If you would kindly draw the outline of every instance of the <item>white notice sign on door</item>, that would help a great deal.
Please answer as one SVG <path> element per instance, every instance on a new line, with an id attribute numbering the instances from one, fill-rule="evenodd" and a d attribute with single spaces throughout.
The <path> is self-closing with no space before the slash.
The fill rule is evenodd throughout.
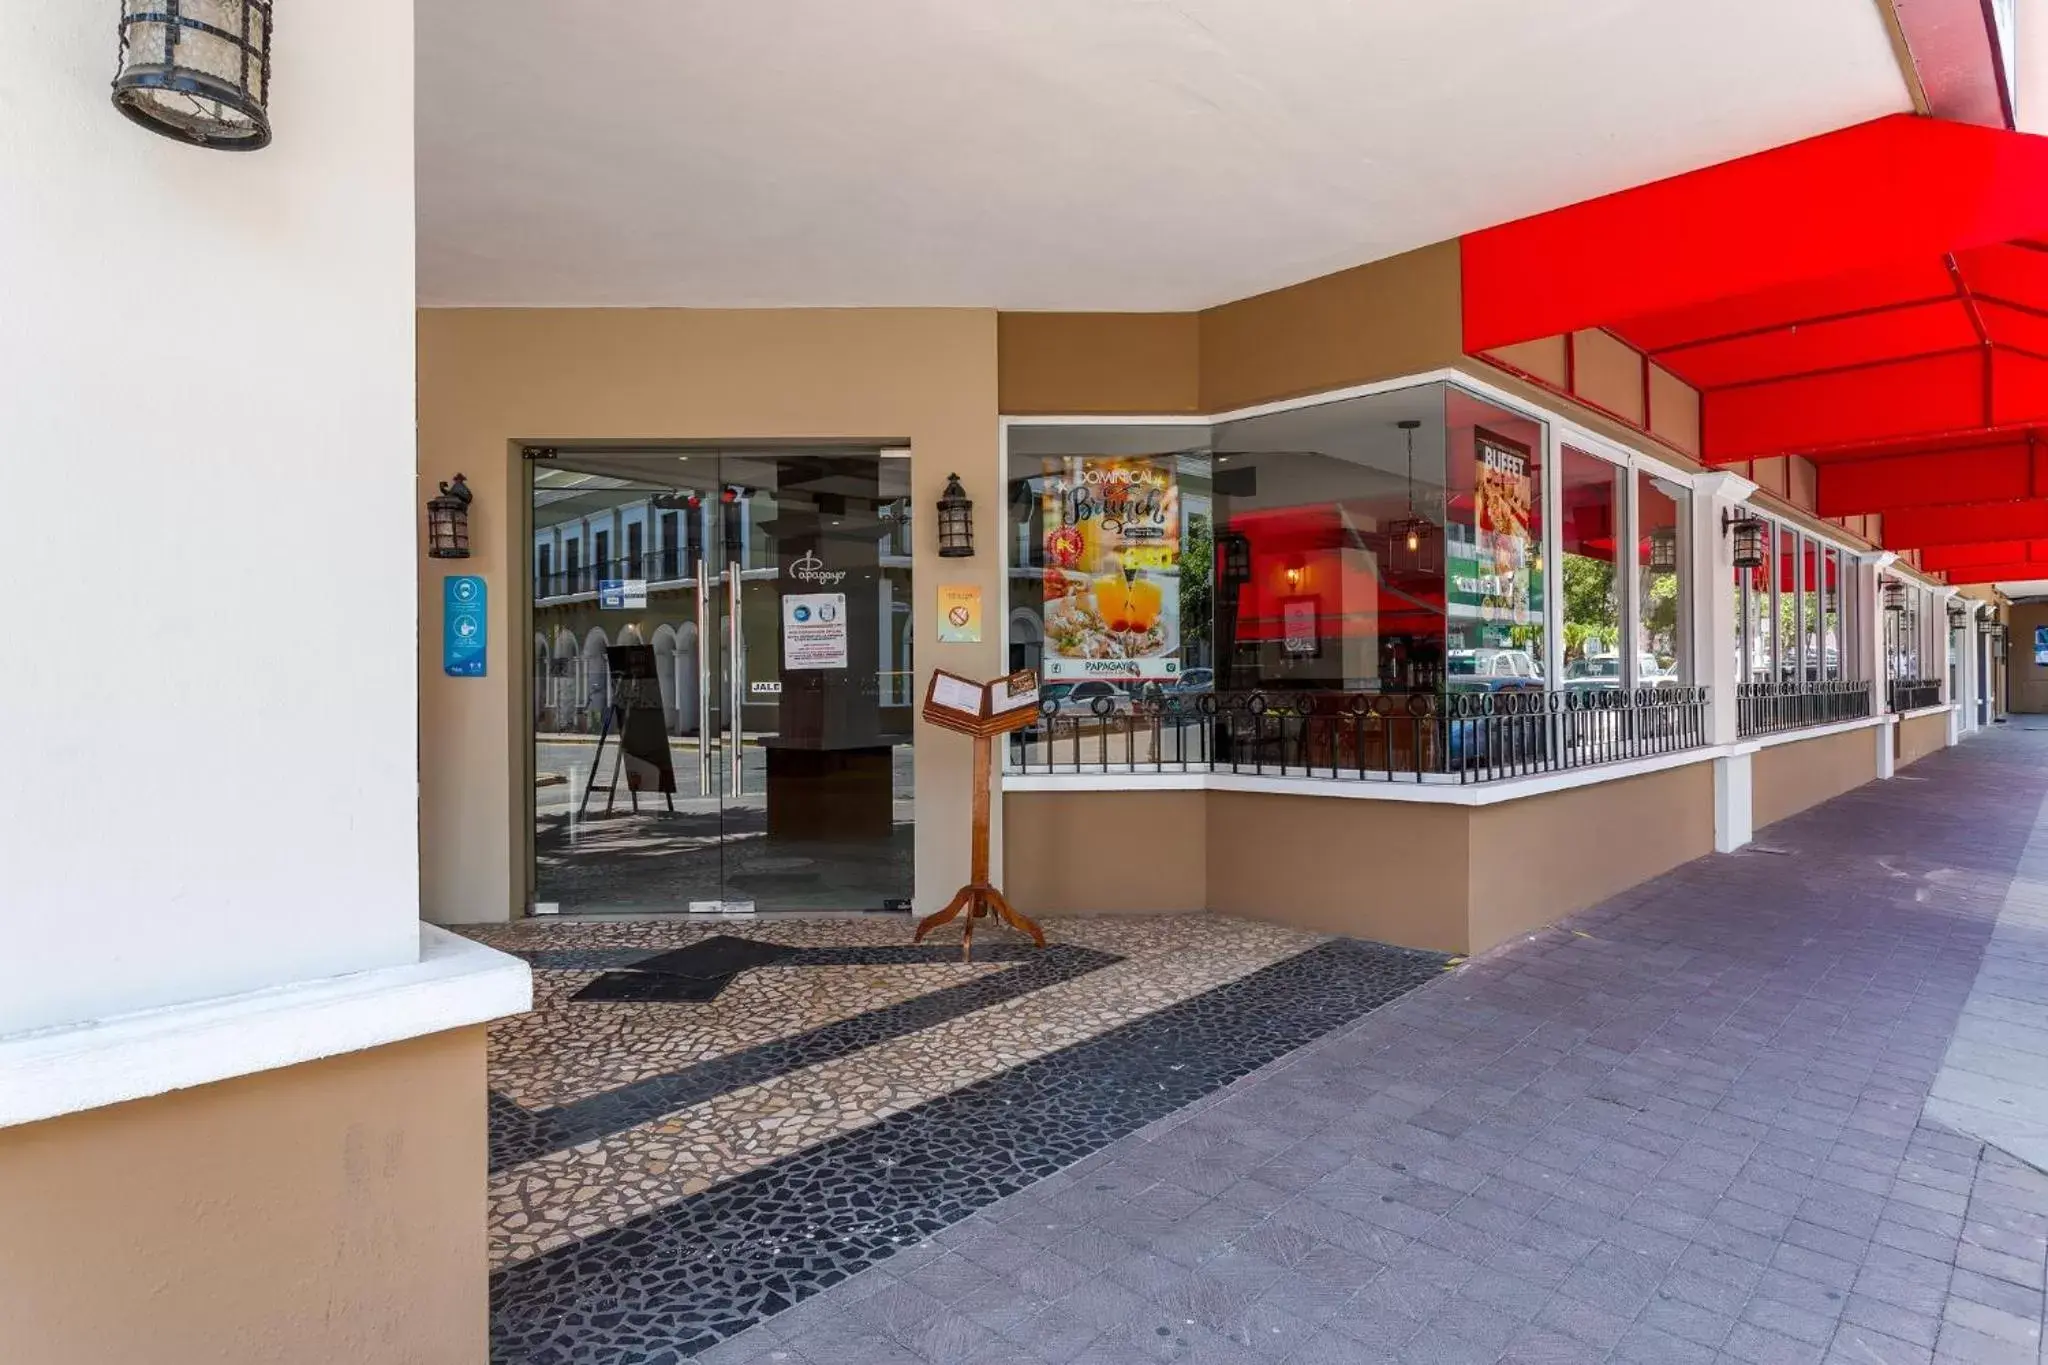
<path id="1" fill-rule="evenodd" d="M 846 595 L 842 593 L 788 594 L 782 598 L 783 669 L 845 669 L 848 665 Z"/>

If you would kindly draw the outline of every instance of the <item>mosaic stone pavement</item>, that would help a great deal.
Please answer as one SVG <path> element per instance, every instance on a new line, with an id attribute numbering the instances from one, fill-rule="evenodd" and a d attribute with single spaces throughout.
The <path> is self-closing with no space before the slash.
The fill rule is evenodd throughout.
<path id="1" fill-rule="evenodd" d="M 967 965 L 954 944 L 909 946 L 903 919 L 536 923 L 472 931 L 536 966 L 536 1011 L 494 1029 L 491 1070 L 494 1339 L 500 1361 L 684 1360 L 1048 1174 L 1442 972 L 1443 958 L 1216 917 L 1051 922 L 1049 949 L 985 937 Z M 685 1004 L 575 1000 L 595 979 L 658 973 L 664 952 L 724 935 L 775 943 L 794 951 L 735 975 L 714 1000 Z"/>

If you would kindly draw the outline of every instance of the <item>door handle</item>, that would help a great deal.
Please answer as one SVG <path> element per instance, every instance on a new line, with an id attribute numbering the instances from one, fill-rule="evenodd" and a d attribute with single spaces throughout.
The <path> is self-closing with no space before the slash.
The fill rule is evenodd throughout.
<path id="1" fill-rule="evenodd" d="M 745 689 L 745 675 L 741 618 L 741 565 L 735 561 L 728 563 L 728 616 L 727 665 L 730 707 L 728 795 L 743 795 L 742 709 Z"/>
<path id="2" fill-rule="evenodd" d="M 699 781 L 700 795 L 711 796 L 714 790 L 709 751 L 712 729 L 713 705 L 712 701 L 711 634 L 709 593 L 710 585 L 707 562 L 700 555 L 696 568 L 696 651 L 698 694 Z"/>

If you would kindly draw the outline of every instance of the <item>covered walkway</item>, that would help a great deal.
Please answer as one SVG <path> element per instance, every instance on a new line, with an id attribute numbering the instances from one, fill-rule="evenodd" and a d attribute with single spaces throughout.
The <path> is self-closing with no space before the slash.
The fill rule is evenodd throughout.
<path id="1" fill-rule="evenodd" d="M 2036 1362 L 2040 1357 L 2048 1178 L 1954 1125 L 2026 1106 L 2027 1048 L 2038 1042 L 2040 946 L 2027 926 L 2029 841 L 2047 837 L 2048 731 L 2013 725 L 1765 830 L 1751 849 L 1693 863 L 1560 926 L 1494 952 L 707 1351 L 701 1360 L 799 1362 L 1457 1361 Z"/>

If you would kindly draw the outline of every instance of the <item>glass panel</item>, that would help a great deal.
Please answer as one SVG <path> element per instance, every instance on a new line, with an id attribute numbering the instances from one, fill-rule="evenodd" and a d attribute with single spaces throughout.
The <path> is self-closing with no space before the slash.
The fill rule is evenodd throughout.
<path id="1" fill-rule="evenodd" d="M 1217 686 L 1219 658 L 1233 651 L 1227 639 L 1219 651 L 1214 603 L 1220 569 L 1207 426 L 1061 426 L 1011 430 L 1008 485 L 1011 667 L 1039 670 L 1043 696 L 1080 715 L 1102 698 L 1111 710 L 1124 711 L 1137 694 L 1197 694 Z"/>
<path id="2" fill-rule="evenodd" d="M 865 450 L 576 452 L 533 463 L 534 609 L 535 900 L 568 911 L 673 911 L 746 901 L 758 909 L 846 910 L 908 906 L 913 864 L 909 560 L 899 540 L 908 511 L 908 463 Z"/>
<path id="3" fill-rule="evenodd" d="M 1563 448 L 1561 550 L 1562 602 L 1566 685 L 1576 690 L 1612 690 L 1624 686 L 1618 557 L 1624 469 L 1568 445 Z"/>
<path id="4" fill-rule="evenodd" d="M 1776 680 L 1786 683 L 1796 682 L 1800 678 L 1799 601 L 1799 534 L 1785 526 L 1775 526 L 1773 563 L 1777 652 Z"/>
<path id="5" fill-rule="evenodd" d="M 1818 542 L 1809 537 L 1802 537 L 1801 564 L 1801 591 L 1802 679 L 1808 683 L 1820 681 L 1825 675 L 1826 663 L 1821 643 L 1822 621 Z"/>
<path id="6" fill-rule="evenodd" d="M 1690 682 L 1693 676 L 1689 645 L 1691 627 L 1688 574 L 1692 551 L 1690 491 L 1682 485 L 1642 472 L 1637 475 L 1638 505 L 1637 677 L 1640 685 Z"/>
<path id="7" fill-rule="evenodd" d="M 1444 399 L 1449 573 L 1445 586 L 1447 686 L 1453 690 L 1541 690 L 1546 683 L 1544 536 L 1546 426 L 1450 386 Z M 1464 677 L 1511 676 L 1520 680 L 1509 686 L 1461 682 Z"/>
<path id="8" fill-rule="evenodd" d="M 1826 547 L 1823 568 L 1822 644 L 1826 679 L 1837 680 L 1846 677 L 1847 652 L 1848 648 L 1842 615 L 1843 567 L 1843 551 L 1834 547 Z"/>

